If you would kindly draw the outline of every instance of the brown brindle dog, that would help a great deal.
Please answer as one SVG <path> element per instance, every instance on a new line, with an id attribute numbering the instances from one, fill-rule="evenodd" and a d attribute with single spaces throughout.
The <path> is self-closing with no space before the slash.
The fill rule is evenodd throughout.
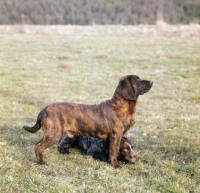
<path id="1" fill-rule="evenodd" d="M 63 135 L 71 138 L 75 135 L 78 135 L 90 137 L 97 137 L 101 139 L 105 139 L 109 138 L 110 143 L 109 148 L 109 155 L 110 161 L 112 166 L 117 167 L 119 166 L 117 159 L 119 151 L 120 143 L 121 139 L 124 134 L 134 123 L 134 116 L 136 108 L 136 104 L 139 96 L 147 92 L 151 89 L 153 82 L 145 80 L 141 80 L 138 76 L 133 75 L 129 75 L 121 78 L 118 85 L 112 98 L 106 101 L 96 105 L 90 105 L 70 103 L 54 103 L 44 108 L 38 115 L 36 124 L 32 127 L 24 125 L 24 129 L 29 132 L 34 133 L 38 131 L 42 127 L 44 135 L 41 141 L 37 143 L 35 147 L 36 158 L 38 164 L 44 164 L 42 152 L 47 148 L 59 142 Z"/>

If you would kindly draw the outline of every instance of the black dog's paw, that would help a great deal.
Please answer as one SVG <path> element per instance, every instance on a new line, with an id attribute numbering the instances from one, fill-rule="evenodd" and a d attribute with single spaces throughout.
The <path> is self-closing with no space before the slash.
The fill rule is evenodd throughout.
<path id="1" fill-rule="evenodd" d="M 63 148 L 58 148 L 58 151 L 63 154 L 70 154 L 70 153 L 67 149 Z"/>
<path id="2" fill-rule="evenodd" d="M 102 153 L 95 153 L 92 155 L 93 157 L 94 158 L 104 162 L 109 162 L 108 155 L 106 155 Z"/>

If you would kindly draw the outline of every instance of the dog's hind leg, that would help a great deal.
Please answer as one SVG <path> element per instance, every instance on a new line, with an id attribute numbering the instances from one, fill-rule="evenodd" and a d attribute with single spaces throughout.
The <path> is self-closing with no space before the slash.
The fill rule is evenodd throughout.
<path id="1" fill-rule="evenodd" d="M 44 150 L 53 145 L 59 142 L 62 136 L 62 130 L 58 129 L 58 127 L 52 123 L 49 123 L 47 120 L 46 123 L 43 124 L 44 136 L 41 141 L 37 143 L 35 147 L 35 152 L 38 165 L 39 164 L 45 164 L 45 162 L 43 160 L 43 156 L 42 154 Z"/>

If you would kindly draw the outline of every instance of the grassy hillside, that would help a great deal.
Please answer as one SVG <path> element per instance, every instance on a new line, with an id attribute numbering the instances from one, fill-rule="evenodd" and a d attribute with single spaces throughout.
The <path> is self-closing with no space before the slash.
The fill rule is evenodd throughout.
<path id="1" fill-rule="evenodd" d="M 0 53 L 0 192 L 10 193 L 15 192 L 97 192 L 171 192 L 176 193 L 199 192 L 200 186 L 200 128 L 199 124 L 200 104 L 200 55 L 199 26 L 167 26 L 163 28 L 146 26 L 131 27 L 103 26 L 82 27 L 76 26 L 30 27 L 26 25 L 26 29 L 20 27 L 0 26 Z M 69 156 L 59 154 L 55 145 L 45 151 L 44 158 L 47 162 L 48 166 L 37 166 L 34 152 L 34 146 L 42 137 L 42 131 L 32 134 L 26 132 L 21 128 L 25 124 L 31 125 L 35 123 L 38 112 L 48 104 L 59 101 L 65 101 L 90 104 L 98 103 L 112 97 L 120 77 L 129 74 L 137 74 L 143 79 L 149 79 L 155 82 L 150 92 L 140 97 L 136 114 L 136 123 L 126 134 L 134 144 L 136 151 L 140 154 L 141 160 L 138 164 L 127 164 L 116 170 L 108 164 L 95 160 L 79 151 L 72 149 Z"/>

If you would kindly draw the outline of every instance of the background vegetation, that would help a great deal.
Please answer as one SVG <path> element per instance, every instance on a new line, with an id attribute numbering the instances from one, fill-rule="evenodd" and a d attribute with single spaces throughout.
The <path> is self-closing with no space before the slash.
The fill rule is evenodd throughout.
<path id="1" fill-rule="evenodd" d="M 129 0 L 39 0 L 35 1 L 31 0 L 0 0 L 0 24 L 26 24 L 47 25 L 64 24 L 81 25 L 102 24 L 100 25 L 111 24 L 136 25 L 137 24 L 155 24 L 160 21 L 164 21 L 170 24 L 178 24 L 199 23 L 200 17 L 200 0 Z"/>
<path id="2" fill-rule="evenodd" d="M 72 26 L 43 27 L 25 26 L 0 26 L 0 155 L 0 192 L 8 193 L 25 192 L 46 192 L 50 193 L 61 192 L 125 192 L 196 193 L 200 191 L 200 131 L 199 121 L 200 107 L 200 57 L 199 53 L 200 47 L 200 26 L 167 26 L 163 27 L 153 26 L 92 26 L 88 27 Z M 112 97 L 120 77 L 128 74 L 136 74 L 145 79 L 154 80 L 154 85 L 150 92 L 139 98 L 136 114 L 136 123 L 125 135 L 132 140 L 136 151 L 141 155 L 141 161 L 136 164 L 125 164 L 119 169 L 115 169 L 108 164 L 95 160 L 79 151 L 72 149 L 69 156 L 59 154 L 55 145 L 44 152 L 44 158 L 48 162 L 48 166 L 37 166 L 33 147 L 42 137 L 42 131 L 32 134 L 24 131 L 22 127 L 25 124 L 31 125 L 35 123 L 38 112 L 48 104 L 59 101 L 65 101 L 91 104 L 98 103 Z"/>

